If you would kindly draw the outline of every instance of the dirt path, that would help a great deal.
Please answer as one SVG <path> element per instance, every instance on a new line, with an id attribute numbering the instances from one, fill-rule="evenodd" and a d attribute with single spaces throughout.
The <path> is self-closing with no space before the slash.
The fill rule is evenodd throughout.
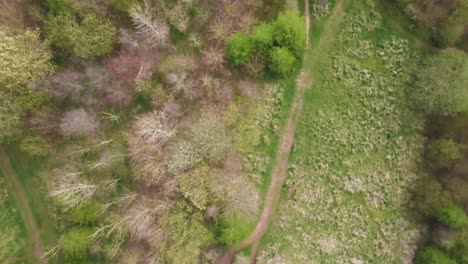
<path id="1" fill-rule="evenodd" d="M 272 214 L 279 202 L 282 188 L 286 179 L 289 162 L 290 153 L 294 142 L 294 133 L 297 121 L 302 110 L 304 91 L 312 86 L 312 79 L 307 75 L 306 71 L 302 71 L 298 77 L 296 84 L 298 91 L 296 94 L 288 119 L 286 127 L 281 138 L 279 149 L 276 158 L 276 165 L 272 173 L 272 180 L 265 198 L 264 208 L 255 228 L 251 235 L 237 246 L 228 250 L 215 261 L 219 264 L 231 264 L 236 252 L 251 246 L 250 263 L 255 263 L 256 255 L 259 248 L 261 239 L 266 232 L 271 221 Z M 310 18 L 309 11 L 309 1 L 307 0 L 305 4 L 306 37 L 306 41 L 304 61 L 314 61 L 318 58 L 314 54 L 319 54 L 323 47 L 327 43 L 333 40 L 333 32 L 328 29 L 337 27 L 341 19 L 344 14 L 342 8 L 342 1 L 338 2 L 328 20 L 324 26 L 324 31 L 317 45 L 312 50 L 308 51 L 309 47 Z"/>
<path id="2" fill-rule="evenodd" d="M 46 264 L 47 262 L 44 258 L 43 260 L 44 252 L 43 247 L 40 240 L 40 233 L 35 221 L 24 189 L 21 183 L 18 179 L 12 167 L 9 159 L 2 149 L 0 149 L 0 169 L 5 178 L 6 183 L 10 188 L 16 204 L 16 206 L 19 211 L 24 223 L 26 229 L 28 234 L 28 242 L 33 246 L 34 250 L 34 256 L 31 256 L 32 260 L 32 263 L 37 263 Z"/>

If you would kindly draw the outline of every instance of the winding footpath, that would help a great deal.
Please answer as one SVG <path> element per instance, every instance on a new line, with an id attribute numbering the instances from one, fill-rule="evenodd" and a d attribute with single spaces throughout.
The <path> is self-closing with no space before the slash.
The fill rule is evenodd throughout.
<path id="1" fill-rule="evenodd" d="M 9 188 L 16 204 L 16 207 L 19 211 L 24 224 L 27 231 L 28 237 L 28 243 L 34 248 L 33 254 L 29 256 L 29 260 L 33 263 L 38 263 L 45 264 L 48 262 L 43 258 L 44 254 L 44 250 L 40 238 L 40 234 L 39 229 L 34 219 L 32 210 L 29 204 L 26 193 L 21 183 L 18 179 L 12 167 L 9 159 L 5 152 L 0 147 L 0 170 L 5 179 L 5 181 Z"/>
<path id="2" fill-rule="evenodd" d="M 294 142 L 294 134 L 297 122 L 302 111 L 304 92 L 312 86 L 313 82 L 306 72 L 303 68 L 296 81 L 297 91 L 289 115 L 286 126 L 283 132 L 276 158 L 276 165 L 272 172 L 271 181 L 264 203 L 264 208 L 254 230 L 249 237 L 236 246 L 228 249 L 216 260 L 215 264 L 231 264 L 237 252 L 251 246 L 250 263 L 255 263 L 257 254 L 262 237 L 267 231 L 272 219 L 272 213 L 278 208 L 282 188 L 285 182 L 289 165 L 289 158 Z M 333 40 L 333 29 L 336 28 L 344 14 L 342 7 L 343 0 L 339 1 L 324 26 L 323 32 L 317 45 L 312 49 L 309 48 L 310 17 L 309 10 L 309 0 L 305 0 L 305 7 L 306 39 L 304 61 L 315 62 L 318 58 L 313 54 L 320 54 L 323 50 L 325 45 Z"/>

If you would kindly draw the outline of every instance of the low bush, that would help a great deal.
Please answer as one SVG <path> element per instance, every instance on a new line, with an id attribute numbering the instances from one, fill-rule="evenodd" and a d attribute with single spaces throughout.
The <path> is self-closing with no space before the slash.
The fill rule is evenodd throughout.
<path id="1" fill-rule="evenodd" d="M 79 259 L 82 258 L 86 258 L 88 254 L 88 251 L 92 243 L 90 237 L 92 233 L 91 229 L 80 228 L 76 228 L 70 230 L 62 236 L 60 241 L 60 245 L 62 249 L 67 257 Z"/>

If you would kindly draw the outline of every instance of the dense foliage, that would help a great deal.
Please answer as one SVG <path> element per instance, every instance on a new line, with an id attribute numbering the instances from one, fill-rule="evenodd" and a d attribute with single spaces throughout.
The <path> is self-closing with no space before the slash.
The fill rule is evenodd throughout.
<path id="1" fill-rule="evenodd" d="M 467 109 L 468 105 L 468 73 L 468 56 L 462 51 L 454 49 L 448 49 L 431 56 L 425 60 L 421 69 L 417 73 L 416 81 L 411 90 L 412 99 L 415 103 L 416 107 L 425 113 L 436 115 L 452 115 Z"/>
<path id="2" fill-rule="evenodd" d="M 272 72 L 281 76 L 289 75 L 293 71 L 296 59 L 300 57 L 305 43 L 305 30 L 303 18 L 291 12 L 287 12 L 278 14 L 277 19 L 269 24 L 259 24 L 253 29 L 253 33 L 249 36 L 239 33 L 232 34 L 227 41 L 225 50 L 228 60 L 235 66 L 244 65 L 248 62 L 251 63 L 246 65 L 247 69 L 258 67 L 262 60 L 268 61 L 268 67 Z M 250 71 L 256 73 L 256 69 Z"/>

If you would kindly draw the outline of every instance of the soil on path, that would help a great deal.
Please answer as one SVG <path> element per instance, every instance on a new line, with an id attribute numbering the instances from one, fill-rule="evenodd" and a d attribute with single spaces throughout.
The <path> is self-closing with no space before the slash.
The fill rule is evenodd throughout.
<path id="1" fill-rule="evenodd" d="M 272 214 L 279 202 L 282 188 L 286 179 L 289 162 L 290 153 L 292 149 L 294 141 L 294 133 L 297 121 L 302 110 L 303 102 L 303 98 L 305 90 L 311 87 L 313 82 L 309 77 L 304 69 L 299 75 L 296 81 L 297 92 L 292 105 L 285 129 L 281 138 L 279 149 L 276 158 L 276 165 L 273 170 L 271 178 L 272 180 L 265 198 L 264 207 L 261 215 L 254 230 L 251 235 L 237 246 L 229 249 L 215 261 L 218 264 L 231 264 L 236 252 L 251 246 L 250 263 L 255 263 L 256 255 L 259 248 L 261 239 L 266 232 L 272 219 Z M 324 27 L 324 31 L 317 45 L 312 51 L 307 51 L 309 48 L 310 17 L 309 10 L 309 0 L 305 0 L 306 43 L 305 48 L 306 50 L 304 60 L 313 61 L 317 60 L 314 54 L 318 54 L 323 48 L 328 43 L 333 39 L 333 32 L 327 29 L 335 28 L 340 21 L 343 14 L 342 5 L 342 1 L 338 2 Z"/>
<path id="2" fill-rule="evenodd" d="M 23 220 L 24 224 L 28 234 L 28 242 L 34 248 L 33 255 L 29 257 L 33 263 L 37 263 L 46 264 L 47 262 L 44 258 L 44 250 L 40 240 L 40 233 L 36 223 L 34 219 L 33 214 L 28 201 L 27 196 L 23 187 L 21 183 L 18 179 L 11 165 L 10 161 L 8 157 L 0 147 L 0 169 L 5 178 L 6 183 L 10 187 L 11 193 L 13 196 L 17 207 Z"/>

